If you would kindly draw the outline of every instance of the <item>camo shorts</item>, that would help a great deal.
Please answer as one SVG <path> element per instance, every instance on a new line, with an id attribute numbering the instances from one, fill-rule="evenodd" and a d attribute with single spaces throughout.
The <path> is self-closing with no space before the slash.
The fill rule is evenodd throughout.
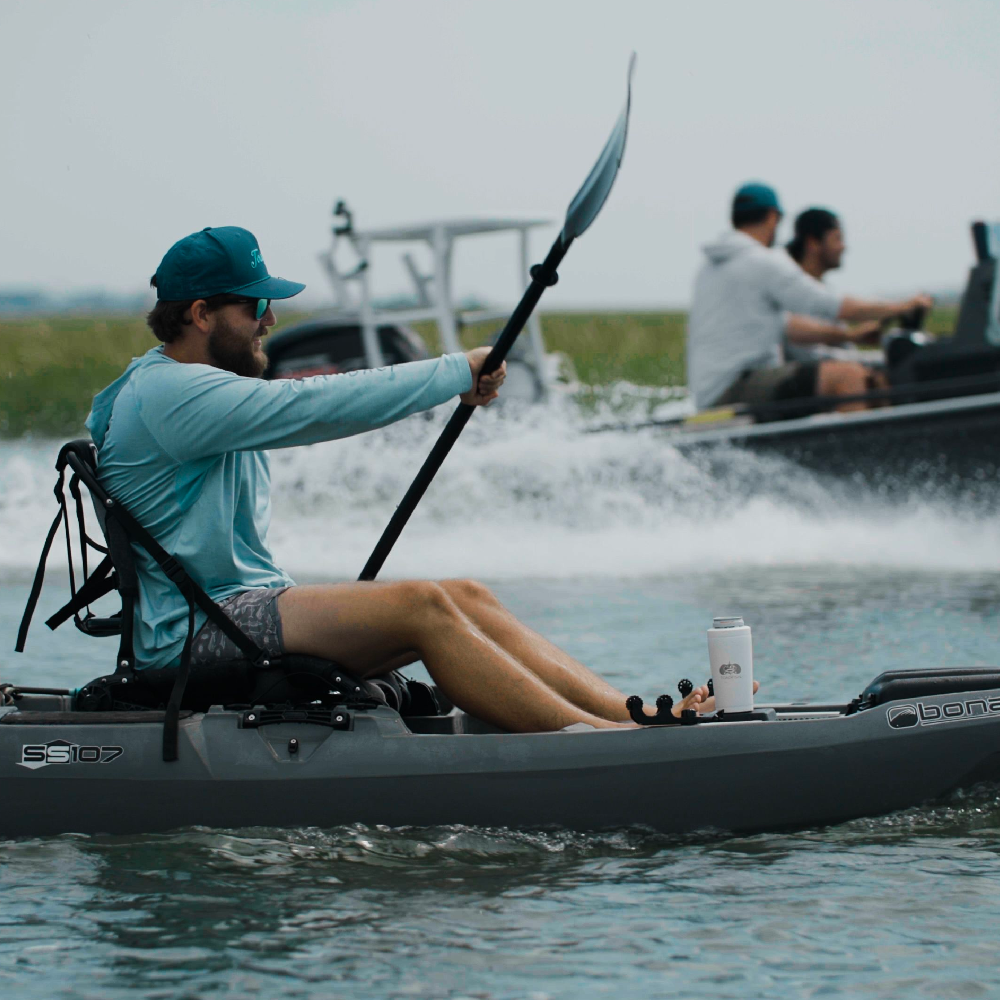
<path id="1" fill-rule="evenodd" d="M 288 587 L 278 587 L 247 590 L 219 602 L 220 608 L 238 627 L 267 652 L 277 657 L 284 651 L 280 616 L 277 607 L 277 599 Z M 231 639 L 224 634 L 214 622 L 208 620 L 196 635 L 192 645 L 191 664 L 195 665 L 243 658 L 243 654 Z"/>

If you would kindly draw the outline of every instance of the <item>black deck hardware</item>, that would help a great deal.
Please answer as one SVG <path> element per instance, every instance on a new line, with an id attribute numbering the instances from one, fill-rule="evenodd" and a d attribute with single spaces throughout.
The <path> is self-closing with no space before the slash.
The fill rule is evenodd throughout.
<path id="1" fill-rule="evenodd" d="M 700 721 L 705 723 L 716 722 L 729 722 L 770 721 L 772 718 L 772 712 L 762 709 L 755 709 L 747 712 L 727 712 L 724 710 L 720 710 L 713 714 L 703 717 Z"/>
<path id="2" fill-rule="evenodd" d="M 647 716 L 643 711 L 643 699 L 635 694 L 626 700 L 626 707 L 633 721 L 642 726 L 700 725 L 724 722 L 739 722 L 770 721 L 773 717 L 773 710 L 756 710 L 740 713 L 719 711 L 714 713 L 701 714 L 695 709 L 683 709 L 678 717 L 672 713 L 673 701 L 671 696 L 664 694 L 657 699 L 657 715 Z"/>
<path id="3" fill-rule="evenodd" d="M 257 728 L 272 724 L 292 722 L 325 726 L 334 729 L 347 731 L 352 728 L 351 714 L 341 709 L 318 708 L 255 708 L 242 713 L 239 724 L 239 728 Z M 289 752 L 295 754 L 299 742 L 295 740 L 296 750 L 292 750 L 290 741 Z"/>
<path id="4" fill-rule="evenodd" d="M 656 703 L 658 710 L 656 716 L 648 716 L 643 711 L 644 700 L 635 694 L 626 699 L 626 707 L 633 721 L 640 725 L 649 726 L 680 725 L 682 720 L 672 714 L 673 699 L 668 695 L 664 694 L 659 697 Z"/>

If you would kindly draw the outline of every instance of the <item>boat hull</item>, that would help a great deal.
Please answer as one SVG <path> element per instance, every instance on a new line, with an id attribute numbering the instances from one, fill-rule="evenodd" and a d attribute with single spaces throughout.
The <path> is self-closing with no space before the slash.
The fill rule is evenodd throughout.
<path id="1" fill-rule="evenodd" d="M 842 414 L 835 413 L 770 423 L 671 433 L 669 441 L 682 452 L 694 454 L 724 447 L 737 447 L 765 454 L 777 454 L 814 471 L 836 477 L 850 477 L 869 486 L 881 486 L 977 484 L 986 491 L 1000 472 L 997 443 L 1000 433 L 1000 392 L 985 395 L 896 406 L 885 409 Z"/>
<path id="2" fill-rule="evenodd" d="M 1000 780 L 1000 691 L 920 698 L 922 717 L 912 724 L 906 710 L 919 707 L 895 702 L 852 714 L 785 707 L 769 720 L 621 730 L 533 734 L 477 733 L 414 733 L 389 709 L 353 712 L 349 731 L 296 721 L 241 729 L 241 713 L 215 709 L 181 721 L 179 761 L 165 764 L 161 758 L 162 727 L 157 723 L 28 725 L 8 715 L 0 726 L 0 836 L 88 833 L 137 834 L 195 825 L 214 827 L 330 827 L 344 824 L 429 825 L 454 824 L 594 830 L 638 825 L 673 834 L 709 829 L 747 832 L 825 825 L 910 807 L 977 782 Z M 103 758 L 38 764 L 38 748 L 77 746 L 76 756 Z M 894 713 L 904 715 L 905 729 L 889 725 Z M 73 751 L 45 751 L 61 760 Z"/>

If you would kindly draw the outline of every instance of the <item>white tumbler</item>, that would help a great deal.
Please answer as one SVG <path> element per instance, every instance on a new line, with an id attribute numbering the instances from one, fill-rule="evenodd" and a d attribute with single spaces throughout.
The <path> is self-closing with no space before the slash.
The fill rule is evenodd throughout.
<path id="1" fill-rule="evenodd" d="M 713 626 L 707 633 L 711 673 L 717 709 L 732 714 L 753 711 L 753 674 L 751 630 L 740 616 L 714 617 Z"/>

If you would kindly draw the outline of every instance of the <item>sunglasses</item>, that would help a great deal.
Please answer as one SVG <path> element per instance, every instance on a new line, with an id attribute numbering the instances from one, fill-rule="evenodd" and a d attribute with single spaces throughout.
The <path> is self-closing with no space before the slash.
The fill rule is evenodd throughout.
<path id="1" fill-rule="evenodd" d="M 255 299 L 248 297 L 234 295 L 229 297 L 221 304 L 245 304 L 253 307 L 256 321 L 262 319 L 270 306 L 272 300 L 264 298 Z"/>

